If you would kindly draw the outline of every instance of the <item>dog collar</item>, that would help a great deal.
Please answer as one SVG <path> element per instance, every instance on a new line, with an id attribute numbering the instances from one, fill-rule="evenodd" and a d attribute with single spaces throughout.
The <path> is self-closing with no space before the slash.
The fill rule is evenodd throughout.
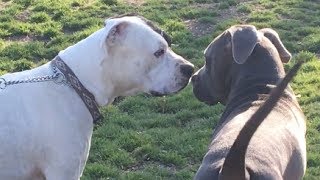
<path id="1" fill-rule="evenodd" d="M 244 103 L 250 102 L 250 103 L 259 99 L 260 98 L 265 98 L 264 94 L 265 95 L 267 95 L 271 92 L 272 88 L 266 84 L 257 84 L 255 85 L 254 85 L 245 89 L 244 91 L 240 92 L 234 97 L 232 99 L 228 100 L 228 103 L 226 104 L 226 108 L 223 114 L 222 113 L 222 117 L 226 118 L 235 108 L 236 107 Z"/>
<path id="2" fill-rule="evenodd" d="M 93 123 L 96 123 L 103 118 L 103 117 L 99 110 L 98 105 L 93 94 L 88 91 L 79 80 L 74 73 L 66 63 L 58 56 L 56 56 L 52 61 L 52 65 L 58 68 L 64 76 L 65 79 L 70 85 L 77 93 L 84 103 L 88 109 L 93 119 Z"/>

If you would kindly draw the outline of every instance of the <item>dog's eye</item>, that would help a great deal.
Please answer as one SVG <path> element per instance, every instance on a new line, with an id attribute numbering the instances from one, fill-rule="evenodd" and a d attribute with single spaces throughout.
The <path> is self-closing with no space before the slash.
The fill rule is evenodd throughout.
<path id="1" fill-rule="evenodd" d="M 158 58 L 164 54 L 165 52 L 165 50 L 164 49 L 160 49 L 154 53 L 154 56 Z"/>

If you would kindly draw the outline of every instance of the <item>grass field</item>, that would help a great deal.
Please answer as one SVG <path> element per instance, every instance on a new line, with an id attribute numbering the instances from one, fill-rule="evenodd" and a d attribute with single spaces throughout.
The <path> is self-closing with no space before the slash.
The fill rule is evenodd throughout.
<path id="1" fill-rule="evenodd" d="M 40 65 L 54 57 L 59 51 L 82 39 L 103 26 L 104 19 L 117 14 L 136 12 L 155 22 L 172 36 L 174 50 L 195 64 L 198 69 L 204 63 L 203 56 L 203 51 L 213 38 L 233 24 L 255 24 L 258 28 L 272 27 L 279 33 L 285 45 L 295 56 L 287 68 L 295 61 L 301 59 L 308 60 L 292 84 L 307 118 L 308 131 L 307 135 L 308 166 L 305 179 L 310 180 L 320 179 L 320 34 L 320 5 L 319 0 L 258 0 L 254 1 L 240 0 L 102 0 L 98 1 L 90 0 L 0 0 L 0 74 L 28 69 Z M 211 108 L 197 101 L 192 93 L 192 88 L 189 86 L 177 95 L 156 98 L 141 94 L 137 96 L 118 99 L 112 106 L 102 108 L 105 117 L 103 121 L 95 127 L 89 159 L 82 179 L 86 180 L 107 179 L 182 179 L 192 179 L 206 151 L 212 131 L 224 108 L 221 104 Z"/>

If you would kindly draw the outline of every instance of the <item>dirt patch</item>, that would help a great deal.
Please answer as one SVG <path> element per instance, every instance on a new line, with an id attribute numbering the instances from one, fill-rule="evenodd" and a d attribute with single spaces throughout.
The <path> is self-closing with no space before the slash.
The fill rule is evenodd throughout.
<path id="1" fill-rule="evenodd" d="M 212 23 L 207 23 L 199 22 L 199 20 L 197 19 L 186 19 L 184 22 L 187 27 L 191 32 L 193 36 L 198 37 L 209 34 L 211 33 L 214 27 L 214 24 Z M 209 3 L 207 4 L 196 4 L 192 5 L 192 9 L 205 9 L 209 11 L 212 10 L 213 12 L 216 7 L 217 9 L 217 3 Z"/>
<path id="2" fill-rule="evenodd" d="M 26 42 L 30 42 L 35 40 L 36 38 L 28 36 L 29 35 L 24 36 L 26 35 L 22 35 L 20 36 L 14 36 L 6 38 L 7 41 L 13 41 Z"/>
<path id="3" fill-rule="evenodd" d="M 27 9 L 26 9 L 20 13 L 17 15 L 16 14 L 16 19 L 22 22 L 26 22 L 28 20 L 30 13 L 31 12 Z"/>
<path id="4" fill-rule="evenodd" d="M 197 20 L 188 20 L 184 21 L 184 22 L 189 30 L 190 30 L 193 36 L 198 37 L 205 35 L 206 35 L 210 34 L 213 30 L 214 25 L 212 24 L 206 23 L 202 23 Z"/>
<path id="5" fill-rule="evenodd" d="M 225 10 L 222 10 L 220 13 L 220 17 L 218 17 L 218 20 L 221 21 L 232 18 L 234 18 L 238 19 L 242 22 L 246 22 L 247 18 L 246 13 L 238 12 L 236 7 L 235 6 L 231 6 L 231 7 Z"/>
<path id="6" fill-rule="evenodd" d="M 4 9 L 6 9 L 4 8 L 11 4 L 11 1 L 5 2 L 0 1 L 0 11 L 2 11 Z"/>
<path id="7" fill-rule="evenodd" d="M 34 41 L 40 41 L 47 42 L 51 39 L 48 39 L 43 37 L 32 35 L 14 35 L 16 36 L 11 36 L 3 39 L 6 40 L 4 41 L 11 42 L 26 43 Z"/>
<path id="8" fill-rule="evenodd" d="M 145 1 L 146 0 L 123 0 L 124 2 L 134 5 L 138 5 L 138 6 L 142 5 Z"/>
<path id="9" fill-rule="evenodd" d="M 215 23 L 205 23 L 201 22 L 200 23 L 198 19 L 188 19 L 184 21 L 184 22 L 193 35 L 193 36 L 198 37 L 205 35 L 211 34 L 214 30 L 215 28 Z M 217 12 L 219 16 L 213 17 L 217 23 L 218 22 L 219 22 L 233 18 L 239 19 L 241 21 L 245 22 L 246 20 L 246 14 L 244 13 L 238 12 L 236 6 L 232 6 L 227 9 L 220 10 Z M 207 4 L 194 4 L 192 8 L 206 9 L 206 10 L 210 11 L 214 11 L 218 9 L 219 3 L 209 3 Z"/>

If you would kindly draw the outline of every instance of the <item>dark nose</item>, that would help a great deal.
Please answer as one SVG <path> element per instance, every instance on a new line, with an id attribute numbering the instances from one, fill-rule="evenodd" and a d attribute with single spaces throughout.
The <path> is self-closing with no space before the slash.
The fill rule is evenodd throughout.
<path id="1" fill-rule="evenodd" d="M 192 76 L 190 75 L 192 75 L 194 71 L 194 67 L 191 65 L 184 64 L 180 66 L 181 73 L 185 76 L 190 77 Z"/>

